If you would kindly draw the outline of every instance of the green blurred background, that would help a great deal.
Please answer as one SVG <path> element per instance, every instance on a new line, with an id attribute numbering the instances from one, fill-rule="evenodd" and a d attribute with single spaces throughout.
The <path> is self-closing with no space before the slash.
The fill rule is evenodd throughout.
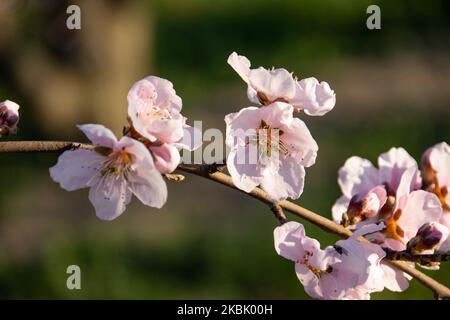
<path id="1" fill-rule="evenodd" d="M 301 78 L 313 76 L 330 83 L 337 95 L 336 108 L 324 117 L 304 119 L 320 147 L 316 165 L 308 169 L 305 192 L 297 202 L 303 206 L 329 217 L 332 204 L 339 194 L 336 178 L 338 169 L 350 155 L 358 155 L 376 161 L 376 156 L 394 146 L 404 146 L 417 160 L 427 146 L 442 141 L 450 142 L 450 55 L 450 1 L 364 1 L 360 0 L 270 1 L 266 0 L 77 1 L 0 0 L 0 100 L 11 99 L 21 104 L 20 132 L 10 140 L 83 139 L 75 127 L 76 123 L 99 122 L 119 133 L 126 119 L 126 93 L 135 81 L 151 74 L 170 79 L 184 102 L 184 114 L 191 120 L 203 120 L 203 129 L 214 127 L 224 130 L 224 115 L 249 105 L 244 84 L 225 62 L 231 51 L 246 55 L 254 65 L 285 67 Z M 11 298 L 216 299 L 227 298 L 308 299 L 296 277 L 292 263 L 276 255 L 273 246 L 272 232 L 277 222 L 265 206 L 237 192 L 193 176 L 180 183 L 169 183 L 169 200 L 162 210 L 147 208 L 135 200 L 122 217 L 110 222 L 98 221 L 87 198 L 87 190 L 67 193 L 50 180 L 47 169 L 56 162 L 57 154 L 0 154 L 0 298 Z M 413 280 L 407 292 L 373 294 L 374 299 L 430 299 L 432 294 Z M 66 267 L 72 264 L 80 265 L 82 272 L 82 291 L 71 291 L 66 288 Z M 65 26 L 67 5 L 80 4 L 82 28 L 79 32 L 67 30 Z M 366 9 L 371 3 L 381 6 L 382 29 L 371 31 L 366 28 Z M 307 232 L 325 245 L 332 244 L 336 238 L 305 222 Z M 450 286 L 450 269 L 449 264 L 431 275 Z"/>

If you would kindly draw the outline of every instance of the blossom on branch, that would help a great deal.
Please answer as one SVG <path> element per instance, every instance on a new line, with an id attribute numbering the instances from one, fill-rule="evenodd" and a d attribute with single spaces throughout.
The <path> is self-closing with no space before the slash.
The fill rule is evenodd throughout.
<path id="1" fill-rule="evenodd" d="M 127 97 L 128 101 L 128 120 L 131 126 L 129 133 L 131 137 L 142 141 L 151 152 L 154 159 L 156 168 L 163 174 L 169 173 L 173 172 L 180 162 L 179 148 L 183 148 L 191 151 L 197 149 L 201 144 L 201 133 L 196 129 L 186 124 L 186 118 L 180 113 L 182 108 L 182 100 L 176 93 L 171 82 L 167 80 L 154 76 L 150 76 L 135 83 L 130 90 Z"/>
<path id="2" fill-rule="evenodd" d="M 90 187 L 89 199 L 95 208 L 97 216 L 104 220 L 113 220 L 123 213 L 133 194 L 144 204 L 151 207 L 160 208 L 165 204 L 167 197 L 167 186 L 161 175 L 157 169 L 149 152 L 141 142 L 126 136 L 118 140 L 110 130 L 101 125 L 91 124 L 77 126 L 88 138 L 95 147 L 91 149 L 83 149 L 69 150 L 61 154 L 56 165 L 50 168 L 50 174 L 53 180 L 59 183 L 63 189 L 70 191 Z"/>
<path id="3" fill-rule="evenodd" d="M 303 110 L 307 115 L 314 116 L 321 116 L 332 110 L 336 102 L 335 94 L 327 82 L 319 82 L 316 78 L 312 77 L 298 81 L 290 72 L 283 68 L 269 70 L 262 67 L 255 69 L 250 69 L 251 63 L 245 56 L 241 56 L 234 52 L 228 57 L 228 63 L 248 85 L 247 95 L 250 100 L 255 103 L 262 105 L 269 105 L 275 102 L 284 102 L 292 105 L 296 112 Z"/>
<path id="4" fill-rule="evenodd" d="M 304 168 L 313 165 L 317 156 L 318 146 L 303 121 L 293 117 L 293 107 L 283 102 L 277 102 L 260 108 L 254 107 L 245 108 L 236 113 L 229 114 L 225 117 L 226 127 L 226 144 L 230 149 L 227 160 L 227 167 L 235 185 L 240 189 L 249 192 L 259 185 L 264 190 L 275 200 L 290 198 L 297 199 L 303 191 L 305 172 Z"/>
<path id="5" fill-rule="evenodd" d="M 357 157 L 350 157 L 339 171 L 338 182 L 341 188 L 343 195 L 337 200 L 332 209 L 333 219 L 338 223 L 355 230 L 378 221 L 383 221 L 386 226 L 383 230 L 366 235 L 366 239 L 383 247 L 398 251 L 407 250 L 416 254 L 431 253 L 447 238 L 448 232 L 447 227 L 440 225 L 442 214 L 442 206 L 437 196 L 433 193 L 422 190 L 422 180 L 417 163 L 403 148 L 392 148 L 378 157 L 378 169 L 368 160 Z M 410 277 L 382 262 L 385 275 L 384 279 L 386 287 L 393 291 L 402 291 L 407 288 Z M 439 227 L 440 237 L 436 237 L 438 229 L 433 232 L 425 226 L 434 226 L 433 230 Z M 429 235 L 425 237 L 425 231 L 429 231 Z"/>
<path id="6" fill-rule="evenodd" d="M 395 197 L 403 173 L 409 168 L 416 168 L 409 189 L 410 191 L 420 189 L 421 183 L 420 174 L 417 163 L 403 148 L 391 148 L 388 152 L 381 154 L 378 158 L 378 168 L 375 168 L 369 160 L 355 156 L 351 157 L 345 162 L 344 166 L 339 169 L 338 182 L 343 195 L 338 199 L 332 209 L 334 222 L 342 223 L 342 215 L 346 212 L 353 197 L 361 198 L 365 196 L 371 197 L 375 199 L 374 195 L 370 195 L 370 191 L 374 192 L 379 201 L 383 202 L 384 196 L 379 193 L 384 193 L 388 196 Z M 388 206 L 392 198 L 384 201 Z M 384 188 L 384 192 L 379 190 Z"/>

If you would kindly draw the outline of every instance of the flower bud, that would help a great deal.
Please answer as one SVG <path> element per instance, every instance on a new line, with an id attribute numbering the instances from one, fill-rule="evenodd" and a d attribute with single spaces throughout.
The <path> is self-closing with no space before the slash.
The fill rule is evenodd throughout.
<path id="1" fill-rule="evenodd" d="M 346 213 L 343 217 L 344 224 L 348 225 L 352 225 L 377 215 L 379 211 L 385 203 L 387 198 L 386 191 L 383 186 L 378 186 L 365 193 L 356 195 L 351 199 Z"/>
<path id="2" fill-rule="evenodd" d="M 0 136 L 15 133 L 17 124 L 19 120 L 19 105 L 11 101 L 7 100 L 0 103 Z"/>
<path id="3" fill-rule="evenodd" d="M 438 247 L 447 239 L 449 231 L 447 227 L 441 224 L 435 222 L 433 223 L 426 223 L 419 228 L 415 237 L 412 238 L 407 244 L 407 251 L 408 251 L 414 254 L 423 253 L 433 253 L 434 249 Z"/>

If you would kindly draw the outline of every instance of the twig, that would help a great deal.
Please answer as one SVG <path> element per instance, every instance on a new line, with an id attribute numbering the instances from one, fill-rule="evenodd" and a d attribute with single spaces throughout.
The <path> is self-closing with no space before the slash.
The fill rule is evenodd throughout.
<path id="1" fill-rule="evenodd" d="M 279 203 L 273 202 L 269 207 L 279 221 L 281 225 L 287 222 L 288 221 L 281 206 L 278 204 Z"/>
<path id="2" fill-rule="evenodd" d="M 85 144 L 73 142 L 49 141 L 13 141 L 11 142 L 0 142 L 0 152 L 61 152 L 67 150 L 79 148 L 92 148 L 92 146 Z M 285 200 L 277 203 L 277 206 L 289 212 L 318 226 L 324 230 L 338 235 L 344 238 L 350 237 L 352 232 L 337 224 L 332 221 L 317 214 L 294 203 Z M 418 270 L 409 266 L 408 264 L 402 261 L 396 261 L 386 260 L 390 265 L 401 270 L 416 279 L 431 290 L 437 299 L 450 299 L 450 289 L 437 281 Z M 235 187 L 230 176 L 218 171 L 217 166 L 205 165 L 190 165 L 182 164 L 177 168 L 182 171 L 206 178 L 246 194 L 245 192 Z M 268 194 L 259 188 L 256 188 L 247 195 L 266 203 L 272 209 L 274 202 Z M 367 241 L 361 237 L 360 241 Z M 277 208 L 278 215 L 281 212 Z"/>
<path id="3" fill-rule="evenodd" d="M 389 249 L 384 249 L 386 253 L 386 258 L 390 260 L 396 261 L 397 260 L 413 262 L 425 265 L 432 263 L 436 263 L 441 262 L 450 261 L 450 252 L 443 253 L 429 254 L 413 254 L 409 252 L 405 251 L 397 251 Z"/>
<path id="4" fill-rule="evenodd" d="M 8 141 L 6 142 L 0 142 L 0 152 L 6 153 L 19 152 L 60 152 L 73 149 L 77 149 L 81 148 L 86 149 L 90 149 L 94 147 L 92 145 L 75 142 L 57 141 Z"/>

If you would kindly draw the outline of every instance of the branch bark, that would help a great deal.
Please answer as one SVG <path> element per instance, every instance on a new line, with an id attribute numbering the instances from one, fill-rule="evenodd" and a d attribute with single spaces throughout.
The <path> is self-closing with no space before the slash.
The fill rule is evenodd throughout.
<path id="1" fill-rule="evenodd" d="M 287 200 L 279 202 L 274 202 L 268 194 L 259 188 L 255 188 L 254 190 L 248 193 L 236 188 L 233 183 L 231 177 L 219 171 L 224 165 L 194 165 L 180 164 L 177 169 L 181 171 L 202 177 L 221 184 L 257 199 L 268 205 L 271 210 L 275 207 L 276 214 L 282 218 L 277 217 L 282 223 L 286 221 L 284 214 L 283 209 L 290 212 L 296 216 L 312 223 L 328 232 L 334 233 L 344 238 L 350 237 L 352 232 L 328 219 L 324 217 Z M 74 142 L 52 141 L 10 141 L 8 142 L 0 142 L 0 152 L 60 152 L 80 148 L 91 149 L 92 145 Z M 450 299 L 450 289 L 432 278 L 402 261 L 392 261 L 401 256 L 405 259 L 406 255 L 400 255 L 396 256 L 388 254 L 388 258 L 394 259 L 385 261 L 392 266 L 401 270 L 416 279 L 431 290 L 437 299 Z M 361 241 L 367 241 L 366 239 L 360 238 Z"/>
<path id="2" fill-rule="evenodd" d="M 450 252 L 431 254 L 413 254 L 407 251 L 397 251 L 389 249 L 385 249 L 386 254 L 386 258 L 390 260 L 396 261 L 396 260 L 413 262 L 418 263 L 424 265 L 435 263 L 450 261 Z"/>

